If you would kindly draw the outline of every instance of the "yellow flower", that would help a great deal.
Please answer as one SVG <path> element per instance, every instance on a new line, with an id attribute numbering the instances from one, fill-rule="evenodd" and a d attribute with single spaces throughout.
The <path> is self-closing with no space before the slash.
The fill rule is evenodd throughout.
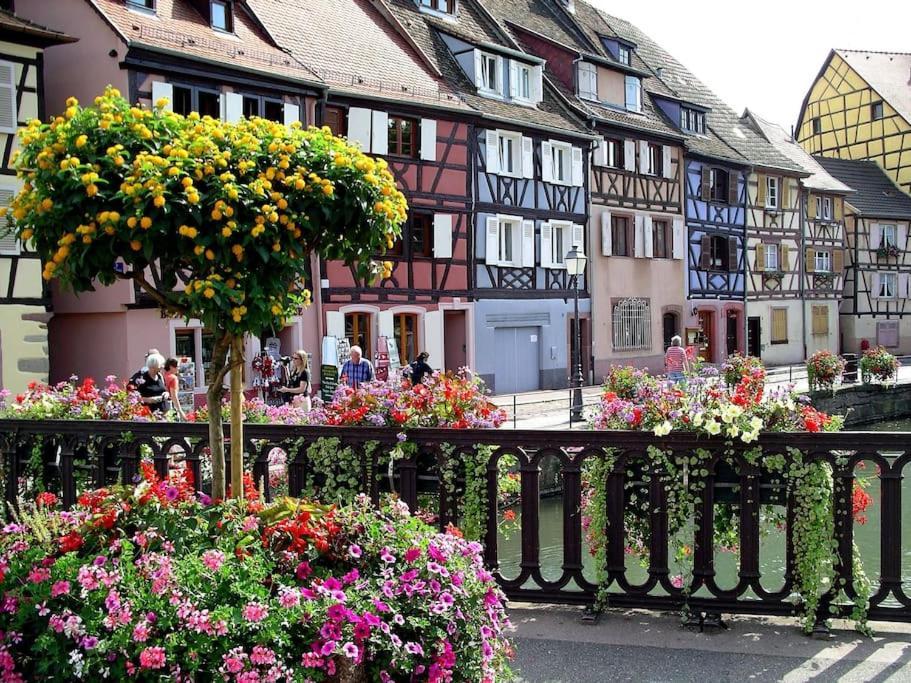
<path id="1" fill-rule="evenodd" d="M 152 219 L 147 216 L 143 216 L 140 221 L 140 227 L 145 230 L 148 230 L 152 225 Z"/>
<path id="2" fill-rule="evenodd" d="M 231 236 L 232 232 L 231 228 L 230 228 L 226 226 L 222 228 L 221 233 L 224 238 L 228 238 Z"/>
<path id="3" fill-rule="evenodd" d="M 202 255 L 204 251 L 204 247 L 202 245 L 198 245 L 194 247 L 194 252 L 197 256 Z"/>
<path id="4" fill-rule="evenodd" d="M 78 136 L 75 143 L 77 148 L 78 148 L 84 147 L 88 140 L 87 135 L 83 134 Z"/>
<path id="5" fill-rule="evenodd" d="M 273 304 L 271 308 L 271 312 L 276 316 L 281 314 L 282 312 L 282 308 L 277 304 Z"/>
<path id="6" fill-rule="evenodd" d="M 210 287 L 207 287 L 204 291 L 203 293 L 205 297 L 205 298 L 209 299 L 213 298 L 215 294 L 215 290 Z"/>
<path id="7" fill-rule="evenodd" d="M 78 99 L 74 97 L 70 96 L 66 101 L 66 107 L 74 107 L 78 105 Z"/>
<path id="8" fill-rule="evenodd" d="M 188 188 L 192 186 L 193 184 L 193 179 L 188 176 L 182 179 L 181 182 L 184 188 Z"/>
<path id="9" fill-rule="evenodd" d="M 137 240 L 133 240 L 130 242 L 130 246 L 132 250 L 137 251 L 141 250 L 142 246 L 141 242 Z"/>
<path id="10" fill-rule="evenodd" d="M 138 220 L 136 216 L 130 216 L 127 220 L 127 226 L 132 229 L 136 227 Z"/>
<path id="11" fill-rule="evenodd" d="M 215 255 L 213 251 L 210 249 L 206 249 L 205 252 L 206 259 L 212 261 L 215 259 Z"/>
<path id="12" fill-rule="evenodd" d="M 164 109 L 170 101 L 167 97 L 160 97 L 155 103 L 155 108 L 160 109 Z"/>
<path id="13" fill-rule="evenodd" d="M 87 196 L 91 197 L 96 196 L 98 191 L 98 187 L 94 184 L 91 184 L 86 187 L 86 192 Z"/>
<path id="14" fill-rule="evenodd" d="M 153 202 L 154 206 L 158 208 L 162 208 L 165 204 L 165 199 L 164 197 L 159 195 L 154 197 Z"/>
<path id="15" fill-rule="evenodd" d="M 44 198 L 41 203 L 41 208 L 45 211 L 50 210 L 53 206 L 53 200 L 50 198 Z"/>

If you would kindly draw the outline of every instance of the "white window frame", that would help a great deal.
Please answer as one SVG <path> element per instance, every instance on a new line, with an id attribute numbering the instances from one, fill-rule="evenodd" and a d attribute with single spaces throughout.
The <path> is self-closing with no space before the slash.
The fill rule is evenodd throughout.
<path id="1" fill-rule="evenodd" d="M 497 146 L 499 175 L 514 177 L 522 177 L 523 173 L 522 164 L 523 164 L 522 151 L 522 135 L 519 133 L 497 131 Z M 504 162 L 504 140 L 510 143 L 512 167 L 508 168 Z"/>
<path id="2" fill-rule="evenodd" d="M 765 204 L 765 208 L 775 210 L 779 209 L 779 179 L 775 176 L 766 176 L 765 180 L 766 184 Z"/>
<path id="3" fill-rule="evenodd" d="M 551 242 L 550 247 L 551 257 L 551 268 L 565 269 L 565 256 L 572 244 L 572 234 L 573 224 L 568 221 L 551 221 Z M 558 249 L 558 242 L 562 245 Z M 558 241 L 558 233 L 560 233 L 560 238 Z"/>
<path id="4" fill-rule="evenodd" d="M 618 44 L 617 57 L 619 62 L 626 65 L 629 65 L 631 61 L 631 50 L 629 47 L 622 44 Z"/>
<path id="5" fill-rule="evenodd" d="M 517 77 L 517 81 L 515 85 L 515 100 L 526 103 L 533 102 L 534 95 L 533 70 L 531 66 L 520 62 L 515 62 L 516 66 L 515 72 Z M 523 86 L 527 86 L 527 90 L 523 91 Z"/>
<path id="6" fill-rule="evenodd" d="M 824 197 L 822 204 L 822 218 L 825 220 L 832 220 L 833 214 L 832 197 Z"/>
<path id="7" fill-rule="evenodd" d="M 454 0 L 453 1 L 453 12 L 451 13 L 447 11 L 447 4 L 446 0 L 418 0 L 419 10 L 444 17 L 451 17 L 455 15 L 456 8 L 457 6 Z"/>
<path id="8" fill-rule="evenodd" d="M 516 267 L 521 266 L 522 258 L 521 250 L 522 248 L 522 231 L 523 227 L 522 220 L 516 217 L 498 216 L 499 243 L 498 258 L 498 265 Z M 508 243 L 512 253 L 510 259 L 505 259 L 503 250 L 508 242 L 504 239 L 506 226 L 510 227 L 510 237 Z"/>
<path id="9" fill-rule="evenodd" d="M 189 321 L 172 321 L 170 328 L 170 339 L 171 351 L 170 356 L 176 357 L 177 338 L 178 332 L 191 331 L 194 345 L 194 353 L 192 359 L 194 363 L 195 379 L 194 394 L 206 389 L 206 370 L 203 364 L 203 351 L 202 336 L 206 329 L 204 324 L 195 318 Z"/>
<path id="10" fill-rule="evenodd" d="M 877 293 L 877 298 L 886 299 L 895 299 L 898 295 L 898 274 L 894 272 L 879 272 L 879 290 Z"/>
<path id="11" fill-rule="evenodd" d="M 228 27 L 232 24 L 230 15 L 231 11 L 230 4 L 225 0 L 209 0 L 210 16 L 210 27 L 214 30 L 224 33 L 230 33 L 233 31 Z M 225 26 L 223 27 L 215 25 L 213 10 L 216 5 L 224 9 Z"/>
<path id="12" fill-rule="evenodd" d="M 561 142 L 551 140 L 551 152 L 553 175 L 551 182 L 564 185 L 572 185 L 572 144 Z M 558 163 L 561 158 L 565 162 L 562 164 Z"/>
<path id="13" fill-rule="evenodd" d="M 157 0 L 152 0 L 152 8 L 148 7 L 144 1 L 145 0 L 126 0 L 125 4 L 127 9 L 139 12 L 145 14 L 156 14 L 157 8 Z"/>
<path id="14" fill-rule="evenodd" d="M 647 164 L 645 172 L 647 175 L 654 176 L 659 175 L 658 168 L 663 159 L 662 146 L 650 143 L 646 143 L 647 157 Z"/>
<path id="15" fill-rule="evenodd" d="M 611 308 L 611 328 L 612 348 L 616 351 L 633 351 L 650 349 L 652 345 L 650 299 L 632 297 L 619 300 Z"/>
<path id="16" fill-rule="evenodd" d="M 606 158 L 606 165 L 611 168 L 616 169 L 622 169 L 624 164 L 620 163 L 624 152 L 624 142 L 620 139 L 613 139 L 609 138 L 605 140 L 606 150 L 605 154 Z"/>
<path id="17" fill-rule="evenodd" d="M 578 83 L 578 93 L 580 98 L 596 101 L 598 101 L 597 72 L 597 66 L 589 62 L 579 62 L 577 67 Z"/>
<path id="18" fill-rule="evenodd" d="M 885 248 L 890 246 L 895 247 L 897 246 L 897 226 L 894 224 L 880 224 L 881 230 L 881 247 Z"/>
<path id="19" fill-rule="evenodd" d="M 501 56 L 481 51 L 480 56 L 481 72 L 478 76 L 478 88 L 481 93 L 502 97 L 504 92 L 503 75 L 503 59 Z M 489 83 L 485 83 L 486 77 L 489 75 L 488 64 L 493 61 L 495 82 L 491 88 Z"/>
<path id="20" fill-rule="evenodd" d="M 814 256 L 814 272 L 819 273 L 832 273 L 832 256 L 830 251 L 824 250 L 816 250 Z"/>
<path id="21" fill-rule="evenodd" d="M 639 77 L 626 75 L 625 78 L 625 107 L 628 111 L 639 112 L 641 111 L 641 101 L 642 97 L 641 92 L 641 80 Z M 631 86 L 635 86 L 635 102 L 630 102 L 630 90 Z"/>
<path id="22" fill-rule="evenodd" d="M 764 258 L 764 271 L 775 272 L 780 270 L 780 246 L 776 243 L 771 243 L 762 245 L 765 251 Z"/>

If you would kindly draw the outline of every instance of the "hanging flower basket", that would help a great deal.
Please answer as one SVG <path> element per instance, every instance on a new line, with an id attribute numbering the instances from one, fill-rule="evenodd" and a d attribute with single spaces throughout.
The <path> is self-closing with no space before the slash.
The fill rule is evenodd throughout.
<path id="1" fill-rule="evenodd" d="M 862 381 L 866 384 L 872 383 L 873 379 L 884 383 L 897 379 L 897 373 L 900 363 L 896 357 L 881 346 L 878 347 L 866 350 L 863 355 L 860 361 L 860 366 L 862 377 Z"/>
<path id="2" fill-rule="evenodd" d="M 810 390 L 833 390 L 836 383 L 839 382 L 844 372 L 845 362 L 841 357 L 827 350 L 822 350 L 815 353 L 807 360 L 806 365 Z"/>

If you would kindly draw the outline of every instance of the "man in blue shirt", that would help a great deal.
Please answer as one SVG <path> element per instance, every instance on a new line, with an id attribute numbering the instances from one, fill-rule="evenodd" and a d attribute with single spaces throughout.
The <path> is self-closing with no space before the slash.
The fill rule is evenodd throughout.
<path id="1" fill-rule="evenodd" d="M 350 352 L 350 360 L 346 361 L 343 365 L 341 373 L 341 381 L 356 390 L 361 383 L 372 381 L 376 378 L 372 363 L 368 360 L 362 358 L 362 349 L 356 345 L 351 347 Z"/>

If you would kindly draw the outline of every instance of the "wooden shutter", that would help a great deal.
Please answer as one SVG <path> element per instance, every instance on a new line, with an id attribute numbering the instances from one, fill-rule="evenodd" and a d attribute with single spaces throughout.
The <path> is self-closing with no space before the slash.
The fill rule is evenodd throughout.
<path id="1" fill-rule="evenodd" d="M 672 179 L 674 176 L 672 165 L 671 147 L 667 145 L 662 145 L 662 174 L 665 179 Z"/>
<path id="2" fill-rule="evenodd" d="M 732 237 L 727 237 L 728 253 L 728 272 L 734 272 L 739 270 L 738 255 L 738 242 L 736 238 Z"/>
<path id="3" fill-rule="evenodd" d="M 541 233 L 541 247 L 540 251 L 541 257 L 541 268 L 550 268 L 554 267 L 554 257 L 553 232 L 554 228 L 550 222 L 546 222 L 542 224 Z"/>
<path id="4" fill-rule="evenodd" d="M 638 143 L 638 171 L 640 174 L 644 174 L 648 172 L 649 160 L 649 145 L 647 141 L 641 140 Z"/>
<path id="5" fill-rule="evenodd" d="M 167 103 L 164 107 L 164 111 L 173 111 L 173 86 L 169 83 L 161 81 L 152 81 L 152 103 L 154 107 L 161 98 L 167 98 Z"/>
<path id="6" fill-rule="evenodd" d="M 485 262 L 489 265 L 499 265 L 499 219 L 495 216 L 488 216 L 486 220 L 486 239 Z"/>
<path id="7" fill-rule="evenodd" d="M 755 246 L 754 267 L 754 271 L 759 272 L 765 270 L 765 265 L 766 261 L 765 257 L 766 249 L 766 245 L 758 242 Z"/>
<path id="8" fill-rule="evenodd" d="M 701 180 L 700 187 L 701 191 L 700 194 L 702 201 L 711 201 L 711 167 L 703 166 L 701 170 Z"/>
<path id="9" fill-rule="evenodd" d="M 524 267 L 533 267 L 535 264 L 535 222 L 532 220 L 523 220 L 521 223 L 522 236 L 521 245 L 522 252 L 521 257 L 521 265 Z"/>
<path id="10" fill-rule="evenodd" d="M 348 140 L 353 144 L 359 144 L 363 152 L 369 153 L 371 149 L 371 125 L 372 119 L 371 110 L 358 107 L 350 107 L 348 114 Z"/>
<path id="11" fill-rule="evenodd" d="M 585 253 L 585 235 L 584 226 L 580 224 L 571 224 L 571 242 L 572 246 L 577 247 L 578 250 Z"/>
<path id="12" fill-rule="evenodd" d="M 451 214 L 434 214 L 433 225 L 434 230 L 433 235 L 433 252 L 435 258 L 452 258 L 453 217 L 455 217 Z"/>
<path id="13" fill-rule="evenodd" d="M 237 122 L 243 117 L 243 96 L 237 93 L 229 92 L 221 94 L 222 116 L 223 120 L 230 122 Z"/>
<path id="14" fill-rule="evenodd" d="M 635 141 L 631 139 L 624 140 L 624 170 L 631 172 L 635 172 L 636 168 L 636 146 Z"/>
<path id="15" fill-rule="evenodd" d="M 644 217 L 641 215 L 635 215 L 634 220 L 633 255 L 636 258 L 640 258 L 644 256 Z"/>
<path id="16" fill-rule="evenodd" d="M 498 133 L 494 130 L 487 130 L 485 134 L 486 149 L 485 160 L 487 172 L 493 174 L 499 174 L 499 150 L 498 146 L 499 138 Z"/>
<path id="17" fill-rule="evenodd" d="M 805 250 L 805 272 L 810 273 L 815 272 L 815 249 L 812 247 L 807 247 Z"/>
<path id="18" fill-rule="evenodd" d="M 533 138 L 523 136 L 521 140 L 522 166 L 522 176 L 531 180 L 534 176 Z"/>
<path id="19" fill-rule="evenodd" d="M 811 192 L 807 196 L 807 215 L 808 219 L 813 220 L 816 218 L 816 198 Z"/>
<path id="20" fill-rule="evenodd" d="M 554 173 L 553 160 L 553 150 L 551 142 L 545 140 L 542 144 L 542 180 L 546 182 L 553 182 Z"/>
<path id="21" fill-rule="evenodd" d="M 300 122 L 300 109 L 299 105 L 291 103 L 283 103 L 283 123 L 288 126 L 289 126 L 296 122 Z"/>
<path id="22" fill-rule="evenodd" d="M 421 141 L 420 154 L 420 159 L 427 161 L 435 161 L 437 157 L 437 120 L 422 118 L 420 124 Z"/>
<path id="23" fill-rule="evenodd" d="M 833 197 L 833 207 L 835 220 L 841 222 L 843 218 L 844 199 L 839 197 Z"/>
<path id="24" fill-rule="evenodd" d="M 602 248 L 602 256 L 612 256 L 612 217 L 610 211 L 603 211 L 600 218 L 601 224 Z"/>
<path id="25" fill-rule="evenodd" d="M 707 235 L 703 235 L 701 239 L 700 268 L 702 270 L 708 270 L 711 266 L 711 236 Z"/>
<path id="26" fill-rule="evenodd" d="M 738 184 L 740 175 L 739 171 L 730 171 L 728 175 L 728 203 L 733 205 L 739 203 L 739 191 Z"/>
<path id="27" fill-rule="evenodd" d="M 788 339 L 787 308 L 773 308 L 771 311 L 771 343 L 786 343 Z"/>
<path id="28" fill-rule="evenodd" d="M 16 92 L 16 65 L 10 62 L 0 61 L 0 131 L 8 133 L 15 133 L 18 128 L 17 97 Z"/>
<path id="29" fill-rule="evenodd" d="M 838 274 L 842 273 L 844 270 L 844 250 L 835 248 L 832 253 L 832 265 L 833 273 Z"/>
<path id="30" fill-rule="evenodd" d="M 344 339 L 345 335 L 344 314 L 337 311 L 326 311 L 326 336 L 335 337 L 339 339 Z"/>
<path id="31" fill-rule="evenodd" d="M 571 151 L 571 181 L 572 185 L 582 187 L 584 184 L 584 174 L 583 155 L 581 147 L 572 146 Z"/>
<path id="32" fill-rule="evenodd" d="M 648 215 L 643 217 L 643 232 L 644 254 L 645 258 L 652 258 L 654 255 L 654 226 L 652 217 Z"/>
<path id="33" fill-rule="evenodd" d="M 756 204 L 759 206 L 765 206 L 767 186 L 767 177 L 762 174 L 757 174 L 757 185 Z"/>
<path id="34" fill-rule="evenodd" d="M 388 112 L 373 110 L 372 116 L 371 153 L 374 154 L 384 155 L 388 153 Z"/>
<path id="35" fill-rule="evenodd" d="M 782 271 L 787 272 L 791 271 L 789 255 L 789 245 L 785 243 L 781 243 L 779 249 L 779 269 Z"/>
<path id="36" fill-rule="evenodd" d="M 510 98 L 515 98 L 518 93 L 518 81 L 519 77 L 518 72 L 518 63 L 513 60 L 509 60 L 509 94 Z"/>
<path id="37" fill-rule="evenodd" d="M 378 335 L 390 339 L 395 339 L 394 324 L 394 313 L 390 310 L 386 310 L 384 311 L 380 311 L 377 315 L 377 321 Z"/>
<path id="38" fill-rule="evenodd" d="M 871 275 L 871 288 L 870 297 L 874 299 L 880 298 L 880 276 L 879 272 L 872 272 Z"/>
<path id="39" fill-rule="evenodd" d="M 869 223 L 869 245 L 871 250 L 878 250 L 882 243 L 883 232 L 882 225 L 878 223 Z"/>
<path id="40" fill-rule="evenodd" d="M 780 183 L 779 188 L 779 206 L 783 209 L 788 208 L 790 203 L 790 178 L 786 177 L 781 177 L 779 183 Z"/>
<path id="41" fill-rule="evenodd" d="M 897 291 L 898 298 L 911 298 L 911 294 L 909 294 L 909 273 L 900 273 L 898 276 L 898 293 Z"/>
<path id="42" fill-rule="evenodd" d="M 602 166 L 606 166 L 608 162 L 608 145 L 606 139 L 603 137 L 599 137 L 595 142 L 595 146 L 592 153 L 592 161 L 593 165 Z"/>
<path id="43" fill-rule="evenodd" d="M 536 104 L 542 100 L 543 96 L 543 70 L 541 65 L 535 65 L 531 71 L 531 99 Z"/>
<path id="44" fill-rule="evenodd" d="M 906 223 L 897 223 L 896 230 L 897 247 L 903 251 L 907 250 L 907 246 L 908 228 Z"/>
<path id="45" fill-rule="evenodd" d="M 812 335 L 827 335 L 829 332 L 829 324 L 828 307 L 823 305 L 814 305 L 812 308 Z"/>
<path id="46" fill-rule="evenodd" d="M 444 367 L 443 321 L 443 311 L 435 310 L 437 311 L 428 311 L 423 315 L 424 331 L 423 349 L 429 354 L 428 362 L 436 371 Z"/>
<path id="47" fill-rule="evenodd" d="M 679 218 L 675 218 L 673 222 L 673 248 L 672 255 L 674 259 L 682 259 L 685 257 L 686 245 L 686 228 L 683 220 Z"/>

